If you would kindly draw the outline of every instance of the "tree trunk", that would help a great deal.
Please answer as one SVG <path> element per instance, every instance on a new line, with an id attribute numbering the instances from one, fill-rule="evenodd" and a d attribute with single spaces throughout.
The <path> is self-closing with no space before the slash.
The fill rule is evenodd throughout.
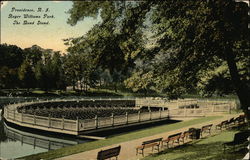
<path id="1" fill-rule="evenodd" d="M 249 112 L 248 107 L 250 107 L 250 94 L 248 86 L 245 84 L 240 80 L 240 76 L 236 65 L 235 56 L 232 49 L 229 46 L 228 49 L 226 51 L 226 58 L 230 74 L 231 78 L 231 80 L 235 88 L 237 96 L 238 96 L 241 106 L 241 107 L 246 115 L 247 115 L 247 119 L 249 120 L 249 116 L 250 116 Z"/>

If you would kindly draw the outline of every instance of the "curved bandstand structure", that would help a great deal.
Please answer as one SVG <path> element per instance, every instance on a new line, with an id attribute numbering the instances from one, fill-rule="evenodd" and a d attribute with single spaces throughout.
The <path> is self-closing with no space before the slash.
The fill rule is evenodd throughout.
<path id="1" fill-rule="evenodd" d="M 67 134 L 74 135 L 79 135 L 92 132 L 111 129 L 124 127 L 141 124 L 150 123 L 163 120 L 169 119 L 169 111 L 161 108 L 153 108 L 149 109 L 135 106 L 135 100 L 109 99 L 96 100 L 90 99 L 92 100 L 60 100 L 42 101 L 38 101 L 14 104 L 11 104 L 4 107 L 4 117 L 7 122 L 13 123 L 20 126 L 38 129 L 47 131 Z"/>
<path id="2" fill-rule="evenodd" d="M 165 120 L 167 120 L 173 117 L 191 117 L 204 116 L 207 114 L 219 112 L 230 112 L 232 108 L 236 108 L 235 101 L 214 101 L 191 99 L 169 101 L 162 99 L 76 99 L 66 100 L 56 99 L 58 100 L 36 101 L 14 104 L 10 104 L 4 107 L 4 117 L 6 121 L 20 126 L 38 129 L 53 132 L 75 135 L 81 135 L 93 132 L 101 131 L 132 126 L 137 125 Z"/>

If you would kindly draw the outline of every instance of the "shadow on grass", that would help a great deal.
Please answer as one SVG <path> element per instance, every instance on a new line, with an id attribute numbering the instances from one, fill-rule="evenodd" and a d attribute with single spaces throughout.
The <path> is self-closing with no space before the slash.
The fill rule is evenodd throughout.
<path id="1" fill-rule="evenodd" d="M 149 157 L 144 158 L 147 159 L 154 159 L 161 160 L 165 159 L 172 160 L 192 160 L 196 159 L 211 160 L 231 160 L 242 159 L 247 152 L 246 145 L 237 146 L 234 151 L 233 147 L 232 147 L 228 149 L 224 152 L 223 147 L 223 143 L 225 142 L 216 142 L 205 144 L 197 144 L 202 140 L 197 140 L 197 141 L 182 145 L 174 148 L 170 148 L 163 151 L 157 154 L 154 154 Z"/>

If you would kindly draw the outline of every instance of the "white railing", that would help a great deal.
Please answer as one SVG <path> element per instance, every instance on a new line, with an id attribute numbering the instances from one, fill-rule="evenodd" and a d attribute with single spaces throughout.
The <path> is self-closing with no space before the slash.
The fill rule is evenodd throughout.
<path id="1" fill-rule="evenodd" d="M 8 106 L 4 107 L 4 116 L 7 121 L 10 120 L 11 120 L 14 122 L 18 122 L 22 124 L 25 124 L 34 125 L 34 128 L 36 128 L 36 126 L 49 128 L 56 129 L 72 131 L 76 131 L 76 121 L 62 118 L 53 118 L 40 116 L 27 114 L 17 112 L 17 110 L 12 110 L 8 108 Z"/>
<path id="2" fill-rule="evenodd" d="M 135 101 L 136 106 L 143 106 L 152 107 L 167 108 L 170 110 L 176 110 L 171 113 L 178 112 L 178 109 L 184 109 L 190 106 L 198 106 L 200 110 L 201 109 L 204 111 L 201 111 L 205 113 L 218 112 L 230 112 L 232 108 L 233 109 L 237 108 L 236 101 L 234 100 L 222 100 L 199 99 L 184 99 L 172 100 L 170 101 L 166 99 L 162 98 L 137 98 Z M 179 112 L 184 112 L 180 110 Z"/>
<path id="3" fill-rule="evenodd" d="M 34 101 L 16 104 L 11 104 L 4 107 L 4 116 L 7 121 L 10 120 L 14 123 L 17 122 L 23 124 L 27 124 L 31 125 L 35 128 L 37 126 L 46 128 L 55 129 L 60 132 L 61 131 L 69 131 L 74 132 L 78 134 L 79 131 L 83 131 L 93 129 L 122 125 L 126 125 L 134 123 L 139 123 L 148 121 L 159 120 L 163 118 L 166 118 L 178 116 L 187 117 L 204 116 L 209 113 L 214 112 L 230 112 L 232 108 L 236 108 L 236 104 L 235 101 L 216 101 L 206 100 L 184 99 L 172 101 L 168 101 L 165 99 L 148 99 L 144 98 L 140 99 L 130 99 L 132 103 L 139 104 L 142 106 L 158 106 L 162 107 L 161 105 L 165 106 L 169 106 L 168 109 L 151 112 L 152 111 L 147 112 L 131 114 L 122 115 L 118 116 L 104 117 L 97 117 L 97 115 L 94 119 L 90 119 L 80 120 L 82 119 L 73 120 L 62 118 L 58 118 L 46 117 L 34 115 L 19 113 L 17 110 L 18 107 L 36 103 L 54 102 L 77 101 L 92 101 L 92 102 L 100 100 L 106 101 L 119 100 L 125 100 L 117 98 L 115 99 L 105 98 L 107 99 L 74 99 L 62 100 L 60 99 L 50 100 Z M 180 108 L 182 106 L 188 106 L 196 103 L 199 108 L 188 108 L 184 107 Z M 170 105 L 175 106 L 174 108 Z"/>
<path id="4" fill-rule="evenodd" d="M 97 116 L 93 119 L 80 120 L 79 123 L 79 131 L 82 131 L 91 129 L 95 129 L 99 128 L 124 125 L 135 123 L 145 122 L 146 121 L 150 121 L 158 119 L 165 119 L 169 117 L 169 112 L 166 110 L 167 111 L 148 112 L 140 113 L 140 112 L 133 114 L 129 114 L 116 116 L 106 117 L 102 117 L 98 118 Z"/>
<path id="5" fill-rule="evenodd" d="M 11 104 L 4 107 L 4 115 L 5 119 L 10 121 L 14 123 L 17 122 L 21 124 L 26 124 L 30 125 L 34 128 L 41 127 L 43 127 L 47 129 L 54 129 L 60 132 L 63 131 L 70 131 L 78 133 L 79 131 L 83 131 L 92 129 L 96 129 L 106 127 L 111 127 L 123 125 L 127 125 L 133 123 L 138 123 L 142 122 L 155 120 L 169 117 L 167 109 L 166 111 L 148 112 L 140 113 L 140 111 L 137 113 L 133 114 L 129 114 L 117 116 L 105 117 L 97 117 L 97 116 L 93 119 L 88 119 L 80 120 L 82 119 L 73 120 L 62 118 L 57 118 L 47 117 L 35 115 L 20 113 L 17 111 L 17 107 L 23 106 L 36 103 L 40 103 L 51 102 L 52 101 L 45 100 L 46 101 L 28 102 L 17 104 Z M 53 103 L 54 102 L 58 102 L 63 100 L 52 100 Z M 73 100 L 69 100 L 67 101 L 71 101 Z"/>

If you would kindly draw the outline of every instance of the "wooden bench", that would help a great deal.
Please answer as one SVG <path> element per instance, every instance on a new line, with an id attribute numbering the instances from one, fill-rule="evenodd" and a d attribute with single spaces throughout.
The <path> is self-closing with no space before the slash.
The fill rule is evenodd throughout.
<path id="1" fill-rule="evenodd" d="M 116 147 L 105 150 L 102 150 L 98 152 L 97 159 L 98 160 L 103 160 L 108 159 L 114 157 L 116 157 L 116 160 L 117 160 L 118 156 L 120 153 L 121 146 Z"/>
<path id="2" fill-rule="evenodd" d="M 137 147 L 136 148 L 136 156 L 138 153 L 143 155 L 144 157 L 144 149 L 147 148 L 151 148 L 152 146 L 152 151 L 155 150 L 157 150 L 159 152 L 161 142 L 163 138 L 159 138 L 155 139 L 147 141 L 142 142 L 142 145 L 141 145 Z M 142 152 L 139 152 L 140 151 Z"/>
<path id="3" fill-rule="evenodd" d="M 249 137 L 250 133 L 249 131 L 244 131 L 242 132 L 236 133 L 234 136 L 234 137 L 233 141 L 229 142 L 223 143 L 224 147 L 224 153 L 225 151 L 226 146 L 233 146 L 235 151 L 235 146 L 238 145 L 245 144 L 243 143 L 248 142 L 247 138 Z"/>
<path id="4" fill-rule="evenodd" d="M 216 129 L 218 129 L 222 130 L 222 128 L 227 128 L 228 120 L 224 120 L 226 121 L 223 121 L 220 123 L 216 125 Z"/>
<path id="5" fill-rule="evenodd" d="M 237 122 L 239 124 L 244 124 L 245 122 L 245 116 L 243 115 L 238 116 L 240 117 L 235 118 L 235 124 Z"/>
<path id="6" fill-rule="evenodd" d="M 210 133 L 208 134 L 211 135 L 211 129 L 213 124 L 209 124 L 209 125 L 202 126 L 201 131 L 201 133 L 200 133 L 202 137 L 202 134 L 206 133 Z"/>
<path id="7" fill-rule="evenodd" d="M 178 134 L 174 134 L 167 137 L 169 138 L 162 140 L 162 146 L 164 146 L 164 143 L 167 143 L 167 147 L 169 148 L 169 143 L 172 142 L 172 146 L 174 146 L 174 143 L 178 143 L 179 145 L 181 136 L 182 133 L 176 133 Z"/>
<path id="8" fill-rule="evenodd" d="M 236 123 L 237 120 L 233 118 L 229 119 L 227 122 L 226 121 L 224 125 L 227 126 L 224 128 L 229 128 L 233 127 Z"/>
<path id="9" fill-rule="evenodd" d="M 186 131 L 182 133 L 179 140 L 180 142 L 184 143 L 185 138 L 187 140 L 191 134 L 191 132 L 190 131 Z"/>

